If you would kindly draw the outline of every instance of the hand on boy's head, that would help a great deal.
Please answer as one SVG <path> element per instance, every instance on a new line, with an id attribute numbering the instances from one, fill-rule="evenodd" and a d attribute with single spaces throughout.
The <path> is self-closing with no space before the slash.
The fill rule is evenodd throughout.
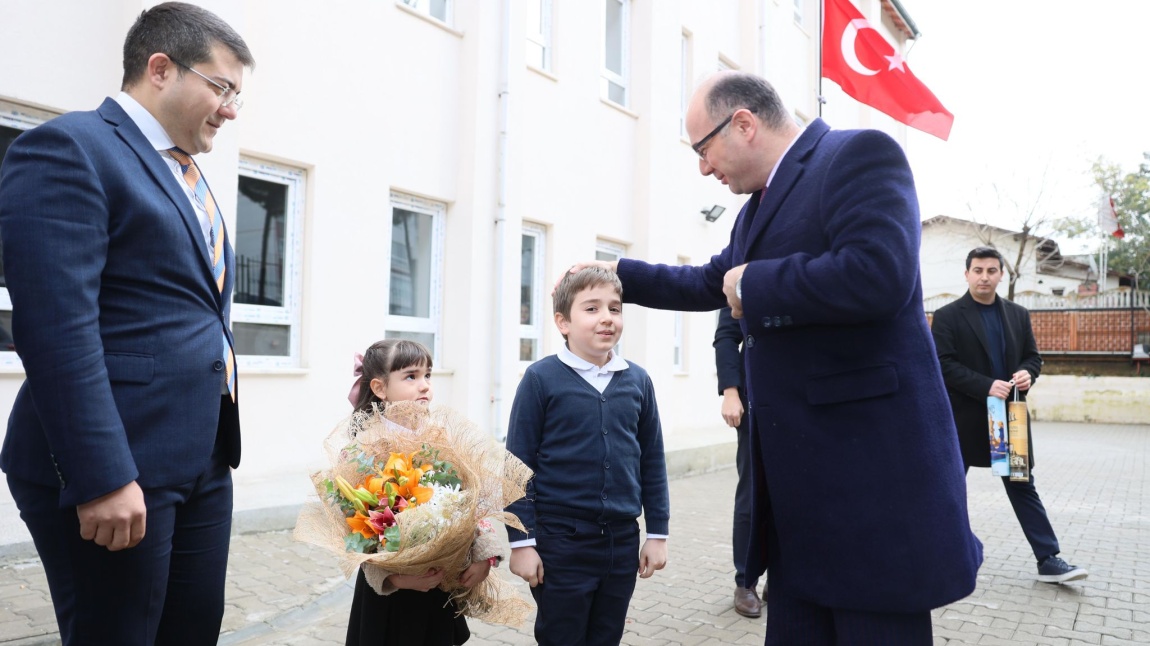
<path id="1" fill-rule="evenodd" d="M 577 273 L 583 269 L 590 267 L 599 267 L 617 274 L 618 261 L 604 261 L 596 260 L 578 263 L 572 266 L 566 273 L 571 274 Z M 553 297 L 555 290 L 565 275 L 561 274 L 558 278 L 553 286 L 552 293 Z"/>
<path id="2" fill-rule="evenodd" d="M 509 564 L 510 571 L 524 580 L 532 587 L 542 584 L 544 579 L 544 570 L 542 562 L 535 548 L 530 546 L 512 548 Z"/>
<path id="3" fill-rule="evenodd" d="M 667 562 L 667 548 L 665 539 L 647 539 L 641 549 L 640 555 L 639 578 L 649 578 L 656 571 L 664 568 Z"/>
<path id="4" fill-rule="evenodd" d="M 486 560 L 471 563 L 465 570 L 460 577 L 460 584 L 464 587 L 469 589 L 480 583 L 488 577 L 491 567 L 490 563 Z"/>

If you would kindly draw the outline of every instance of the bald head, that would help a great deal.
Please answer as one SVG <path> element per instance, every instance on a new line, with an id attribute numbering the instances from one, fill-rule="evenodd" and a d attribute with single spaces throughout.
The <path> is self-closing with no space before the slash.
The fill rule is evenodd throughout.
<path id="1" fill-rule="evenodd" d="M 706 79 L 695 92 L 703 102 L 708 115 L 713 119 L 720 119 L 740 108 L 745 108 L 752 112 L 768 127 L 775 130 L 784 129 L 788 123 L 793 123 L 785 107 L 774 88 L 766 80 L 759 76 L 739 71 L 728 70 L 715 73 Z"/>
<path id="2" fill-rule="evenodd" d="M 712 175 L 736 194 L 746 194 L 763 188 L 776 162 L 798 135 L 800 130 L 772 86 L 763 78 L 743 72 L 723 71 L 711 75 L 700 84 L 692 97 L 686 116 L 686 129 L 700 158 L 700 172 L 704 175 Z"/>

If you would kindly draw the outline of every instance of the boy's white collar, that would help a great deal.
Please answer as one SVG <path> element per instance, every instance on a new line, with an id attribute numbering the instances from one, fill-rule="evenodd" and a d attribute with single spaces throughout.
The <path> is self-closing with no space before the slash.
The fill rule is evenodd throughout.
<path id="1" fill-rule="evenodd" d="M 602 366 L 598 366 L 574 354 L 564 342 L 557 353 L 559 360 L 570 367 L 578 371 L 589 371 L 593 369 L 601 373 L 620 371 L 628 368 L 627 362 L 620 356 L 616 352 L 612 351 L 606 364 Z"/>

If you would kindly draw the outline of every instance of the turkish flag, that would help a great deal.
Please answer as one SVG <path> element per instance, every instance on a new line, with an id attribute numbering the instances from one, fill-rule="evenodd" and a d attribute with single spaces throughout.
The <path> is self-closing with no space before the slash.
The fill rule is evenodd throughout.
<path id="1" fill-rule="evenodd" d="M 1100 204 L 1099 215 L 1099 225 L 1105 232 L 1119 239 L 1124 238 L 1125 234 L 1119 223 L 1114 202 L 1112 197 L 1108 197 Z"/>
<path id="2" fill-rule="evenodd" d="M 848 0 L 826 0 L 822 42 L 822 75 L 838 84 L 848 95 L 912 127 L 947 140 L 954 119 L 929 89 L 913 75 L 898 51 L 876 30 Z"/>

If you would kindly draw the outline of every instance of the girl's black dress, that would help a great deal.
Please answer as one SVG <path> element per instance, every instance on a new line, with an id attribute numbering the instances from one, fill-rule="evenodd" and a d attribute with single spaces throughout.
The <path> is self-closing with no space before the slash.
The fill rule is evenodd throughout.
<path id="1" fill-rule="evenodd" d="M 401 589 L 389 595 L 378 595 L 367 583 L 361 568 L 356 581 L 345 645 L 350 646 L 452 646 L 464 644 L 471 635 L 465 619 L 462 615 L 456 616 L 457 608 L 446 592 L 437 588 L 425 592 Z"/>

